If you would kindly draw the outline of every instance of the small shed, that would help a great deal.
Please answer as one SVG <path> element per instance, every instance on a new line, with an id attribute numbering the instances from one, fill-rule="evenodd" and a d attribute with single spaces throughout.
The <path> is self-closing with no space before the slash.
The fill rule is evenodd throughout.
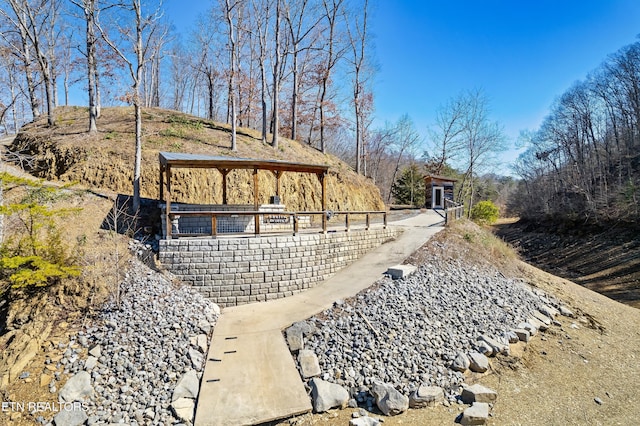
<path id="1" fill-rule="evenodd" d="M 425 195 L 426 203 L 424 207 L 434 209 L 445 209 L 445 200 L 454 201 L 454 183 L 457 182 L 457 179 L 434 175 L 428 175 L 424 177 L 425 183 Z"/>

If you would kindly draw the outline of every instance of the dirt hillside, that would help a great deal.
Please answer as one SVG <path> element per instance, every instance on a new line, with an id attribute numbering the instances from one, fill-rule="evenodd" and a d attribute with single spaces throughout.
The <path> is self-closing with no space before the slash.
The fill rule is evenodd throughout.
<path id="1" fill-rule="evenodd" d="M 324 154 L 306 145 L 280 137 L 278 149 L 261 142 L 259 132 L 247 129 L 238 129 L 237 152 L 230 151 L 230 131 L 228 126 L 173 111 L 152 108 L 143 110 L 143 149 L 141 193 L 143 197 L 157 198 L 159 194 L 159 176 L 158 153 L 164 151 L 263 159 L 274 159 L 330 166 L 327 189 L 328 208 L 332 210 L 383 210 L 384 206 L 378 189 L 372 181 L 354 173 L 350 167 L 334 156 Z M 59 124 L 53 129 L 47 128 L 45 119 L 24 126 L 9 150 L 35 157 L 32 165 L 25 164 L 32 174 L 45 179 L 79 183 L 90 188 L 106 189 L 123 194 L 131 194 L 135 139 L 134 130 L 133 109 L 127 107 L 103 108 L 98 124 L 99 133 L 92 135 L 87 134 L 88 112 L 86 108 L 74 107 L 63 107 L 56 110 Z M 189 171 L 178 170 L 171 184 L 176 201 L 206 203 L 222 203 L 221 176 L 217 171 Z M 320 210 L 320 184 L 316 176 L 285 172 L 281 182 L 281 197 L 288 210 Z M 229 204 L 253 203 L 252 179 L 249 171 L 236 171 L 229 174 Z M 266 203 L 275 191 L 275 177 L 269 172 L 259 172 L 261 201 Z"/>
<path id="2" fill-rule="evenodd" d="M 538 224 L 509 220 L 505 220 L 493 227 L 495 234 L 515 247 L 524 260 L 546 271 L 567 279 L 622 303 L 640 308 L 640 228 L 631 224 L 614 224 L 607 226 L 602 224 L 597 228 L 590 226 L 584 226 L 568 230 L 559 230 L 551 224 Z"/>

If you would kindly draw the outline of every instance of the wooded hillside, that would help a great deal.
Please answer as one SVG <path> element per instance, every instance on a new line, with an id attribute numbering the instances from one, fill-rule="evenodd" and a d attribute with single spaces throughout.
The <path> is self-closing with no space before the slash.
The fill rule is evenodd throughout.
<path id="1" fill-rule="evenodd" d="M 141 192 L 143 197 L 157 198 L 159 194 L 159 174 L 158 155 L 160 151 L 182 152 L 250 158 L 284 160 L 330 166 L 327 185 L 328 207 L 333 210 L 382 210 L 384 206 L 378 189 L 371 180 L 357 174 L 347 165 L 333 155 L 324 154 L 304 144 L 283 138 L 278 149 L 261 142 L 259 133 L 248 129 L 238 129 L 237 151 L 230 151 L 230 126 L 168 110 L 150 108 L 143 110 L 145 143 L 142 153 L 142 167 Z M 100 133 L 90 134 L 85 132 L 87 108 L 64 107 L 57 110 L 58 124 L 55 128 L 48 127 L 45 119 L 24 126 L 9 149 L 34 160 L 23 164 L 34 175 L 51 180 L 73 181 L 92 188 L 99 188 L 130 195 L 133 172 L 131 165 L 134 157 L 134 134 L 133 107 L 103 108 Z M 191 171 L 177 170 L 171 185 L 177 202 L 222 203 L 221 176 L 218 171 Z M 315 175 L 284 173 L 281 183 L 282 200 L 290 210 L 320 210 L 320 184 Z M 252 178 L 249 171 L 234 171 L 229 174 L 229 203 L 253 203 Z M 270 172 L 259 172 L 261 202 L 267 203 L 275 188 L 275 177 Z"/>
<path id="2" fill-rule="evenodd" d="M 621 49 L 610 56 L 584 80 L 576 83 L 558 98 L 539 130 L 529 136 L 529 148 L 519 159 L 515 169 L 522 179 L 519 190 L 511 201 L 512 211 L 521 217 L 535 219 L 554 216 L 561 220 L 580 221 L 638 221 L 640 215 L 640 41 Z"/>

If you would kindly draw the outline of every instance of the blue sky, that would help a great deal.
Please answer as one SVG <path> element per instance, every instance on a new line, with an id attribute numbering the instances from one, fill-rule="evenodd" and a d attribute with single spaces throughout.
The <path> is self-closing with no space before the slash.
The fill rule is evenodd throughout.
<path id="1" fill-rule="evenodd" d="M 374 34 L 375 55 L 379 68 L 375 78 L 376 123 L 393 122 L 406 113 L 413 119 L 419 132 L 425 135 L 433 122 L 437 108 L 464 90 L 480 89 L 489 97 L 492 119 L 503 124 L 511 149 L 502 155 L 503 164 L 498 171 L 507 173 L 509 164 L 516 158 L 518 151 L 514 147 L 520 131 L 525 129 L 534 130 L 539 126 L 554 100 L 576 81 L 584 78 L 609 55 L 623 46 L 635 42 L 640 31 L 640 0 L 376 0 L 371 29 Z M 184 1 L 165 0 L 168 14 L 180 32 L 188 31 L 199 12 L 208 8 L 211 2 L 198 2 L 196 7 L 186 8 Z"/>

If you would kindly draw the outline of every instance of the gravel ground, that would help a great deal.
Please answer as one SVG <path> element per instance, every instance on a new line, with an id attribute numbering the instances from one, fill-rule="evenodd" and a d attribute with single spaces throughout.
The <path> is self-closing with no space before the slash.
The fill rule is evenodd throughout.
<path id="1" fill-rule="evenodd" d="M 200 379 L 203 369 L 206 348 L 201 348 L 203 334 L 208 347 L 209 338 L 219 312 L 218 307 L 189 287 L 174 284 L 162 275 L 135 261 L 129 269 L 121 286 L 122 290 L 120 306 L 114 301 L 106 305 L 92 324 L 76 336 L 80 349 L 71 349 L 75 342 L 71 342 L 61 361 L 66 366 L 65 372 L 72 374 L 85 370 L 90 371 L 94 395 L 86 402 L 88 419 L 87 424 L 123 423 L 132 425 L 143 424 L 181 424 L 170 408 L 173 391 L 179 379 L 189 370 L 195 370 Z M 87 359 L 80 359 L 76 353 L 87 347 L 90 357 L 95 354 L 95 366 L 87 367 Z M 50 385 L 54 392 L 56 385 L 55 381 Z"/>
<path id="2" fill-rule="evenodd" d="M 491 267 L 471 266 L 460 260 L 443 261 L 432 255 L 415 273 L 404 279 L 397 280 L 385 279 L 351 299 L 337 302 L 333 308 L 307 320 L 311 330 L 307 335 L 306 348 L 314 350 L 318 357 L 325 379 L 346 387 L 361 405 L 370 406 L 374 404 L 369 392 L 370 386 L 375 380 L 391 384 L 406 395 L 424 383 L 443 387 L 449 401 L 454 401 L 459 394 L 464 375 L 449 368 L 457 353 L 478 350 L 478 336 L 485 335 L 504 341 L 506 333 L 528 318 L 530 313 L 545 304 L 558 305 L 536 289 L 536 293 L 522 281 L 506 278 Z"/>

